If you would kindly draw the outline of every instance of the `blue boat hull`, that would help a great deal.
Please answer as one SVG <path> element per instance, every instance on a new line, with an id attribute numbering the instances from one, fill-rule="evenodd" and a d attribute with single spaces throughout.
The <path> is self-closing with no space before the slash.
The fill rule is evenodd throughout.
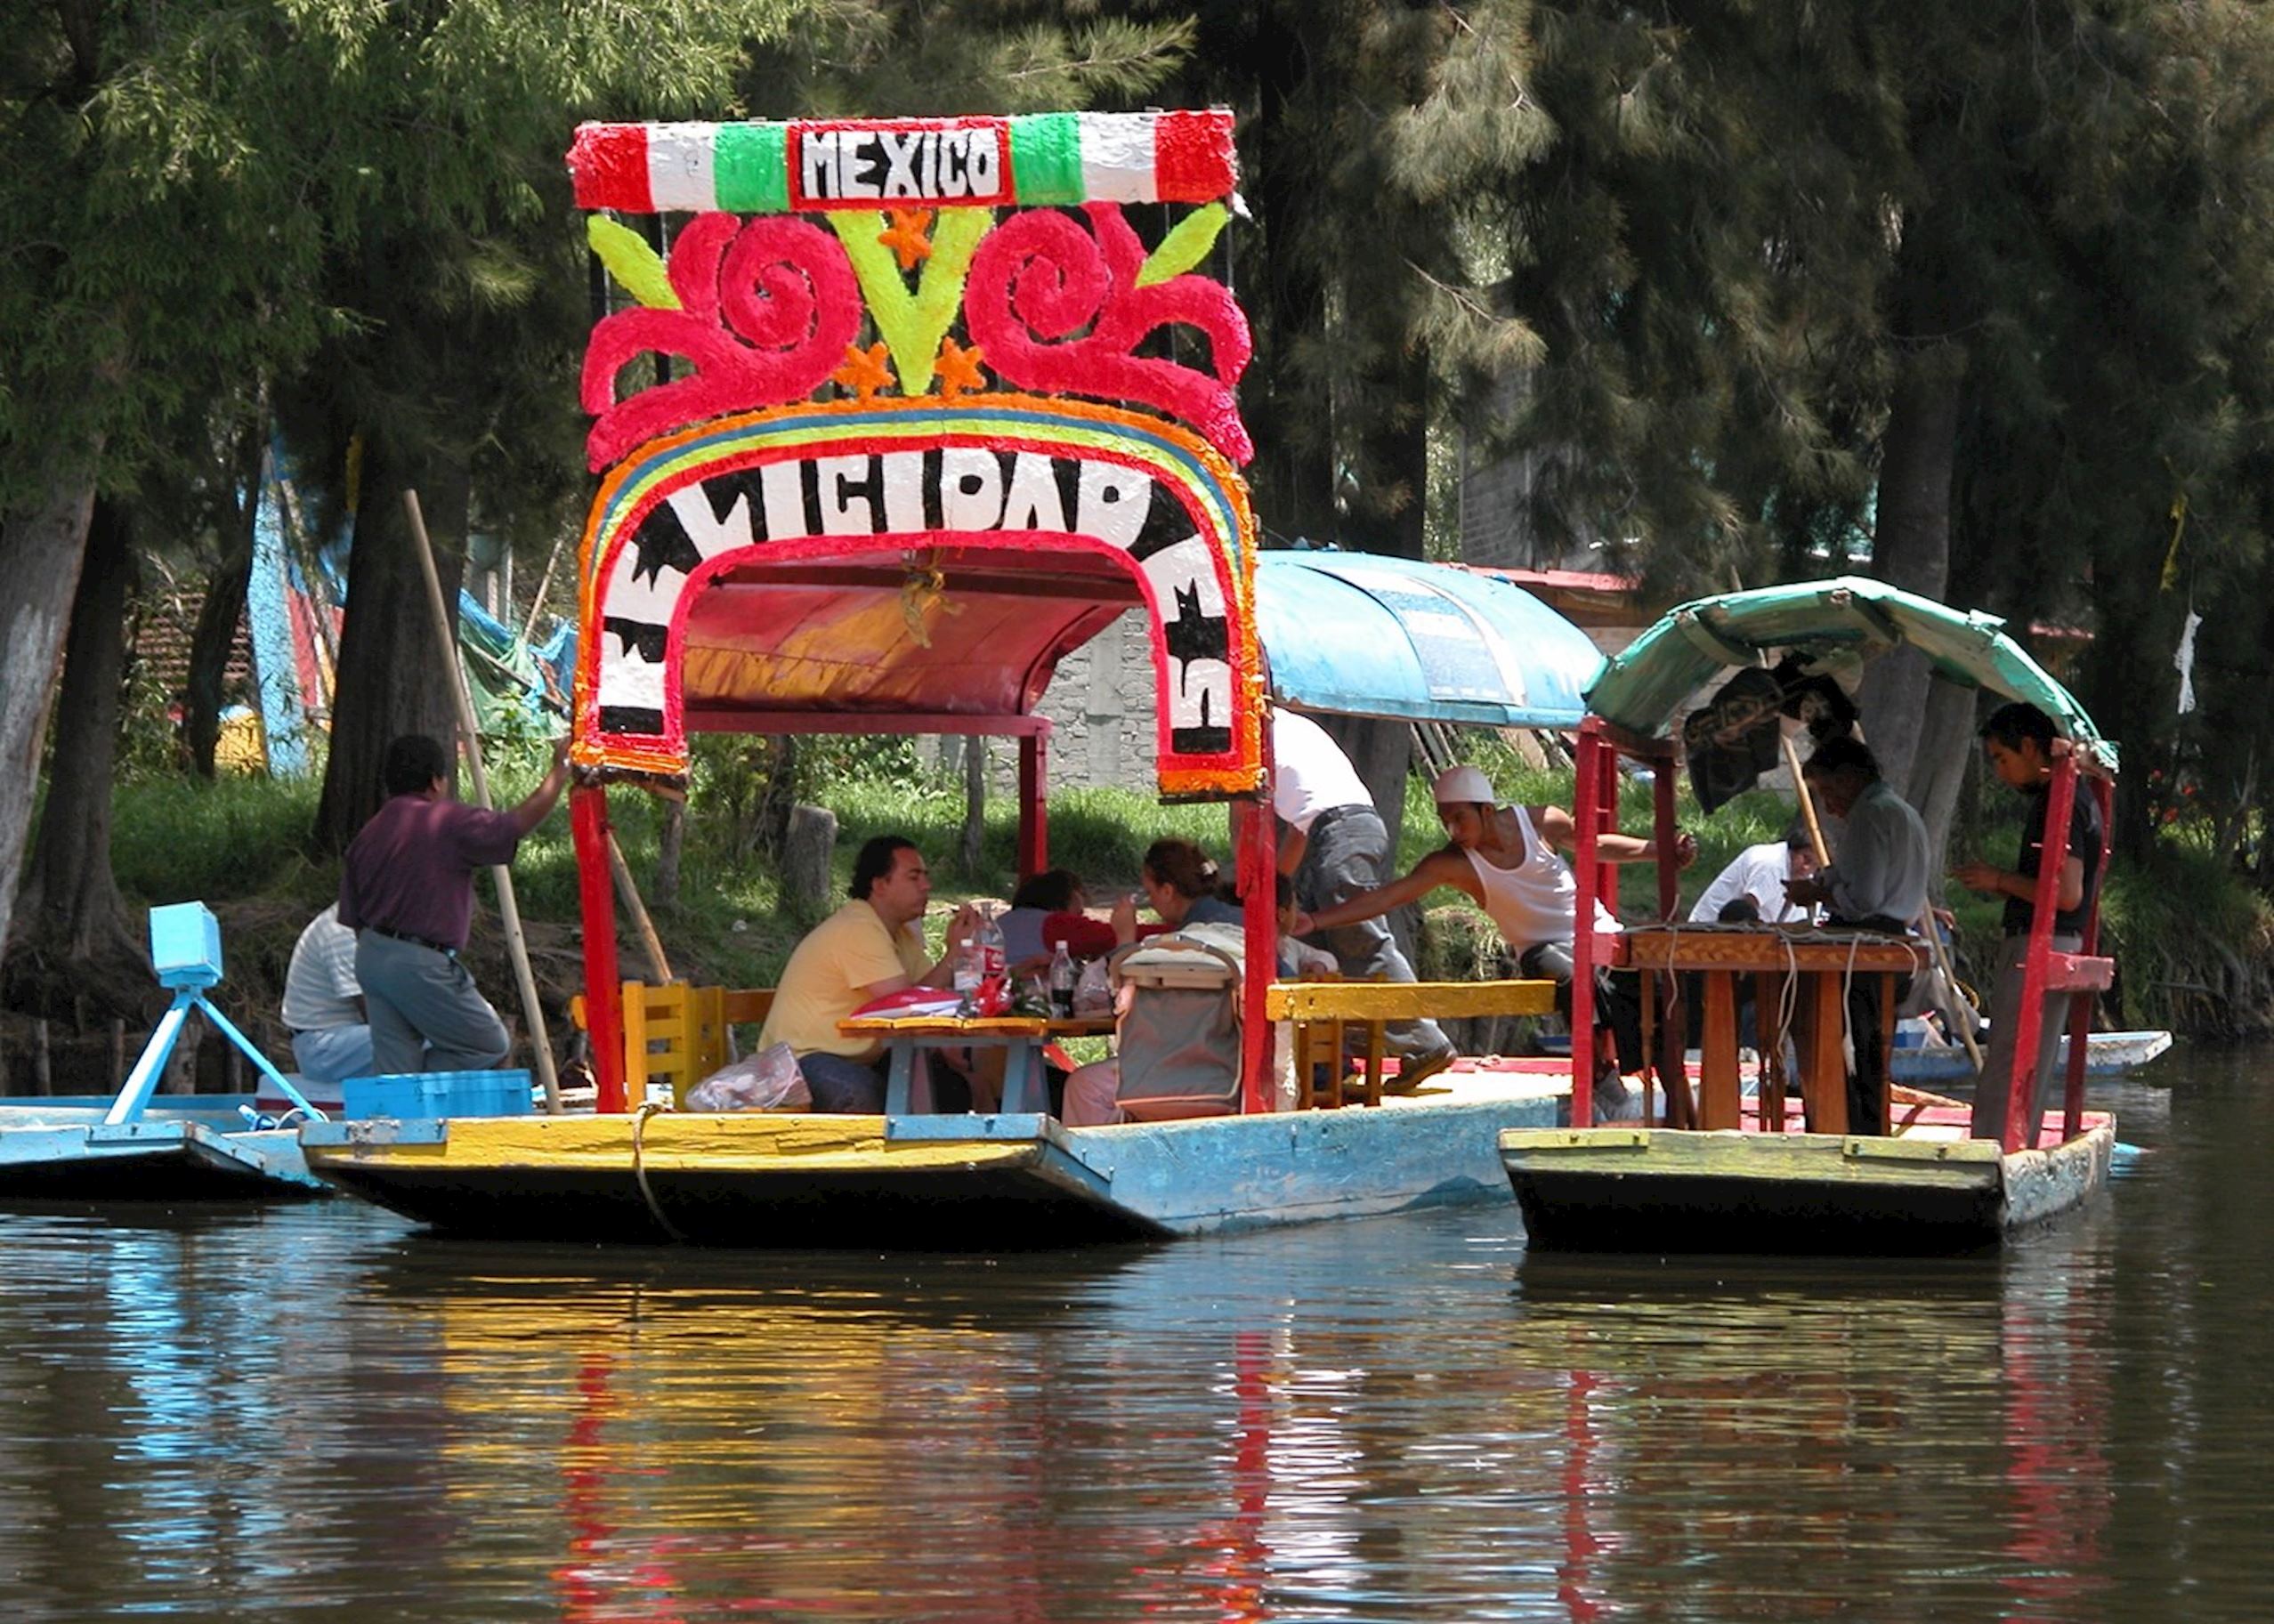
<path id="1" fill-rule="evenodd" d="M 0 1107 L 0 1200 L 156 1203 L 310 1198 L 326 1193 L 328 1187 L 310 1174 L 295 1130 L 249 1128 L 232 1098 L 200 1099 L 195 1109 L 149 1110 L 139 1121 L 107 1127 L 102 1121 L 109 1099 L 58 1099 Z"/>
<path id="2" fill-rule="evenodd" d="M 1510 1203 L 1512 1196 L 1495 1140 L 1501 1128 L 1551 1125 L 1564 1100 L 1537 1081 L 1487 1097 L 1071 1130 L 1037 1115 L 840 1118 L 663 1114 L 638 1126 L 624 1117 L 312 1124 L 301 1130 L 312 1170 L 337 1186 L 440 1229 L 471 1235 L 584 1241 L 894 1249 L 1027 1249 L 1211 1233 L 1453 1205 Z"/>

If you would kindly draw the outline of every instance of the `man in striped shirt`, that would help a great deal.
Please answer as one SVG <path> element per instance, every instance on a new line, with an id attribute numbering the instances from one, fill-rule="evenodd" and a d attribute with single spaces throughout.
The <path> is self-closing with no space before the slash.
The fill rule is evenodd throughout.
<path id="1" fill-rule="evenodd" d="M 356 934 L 338 922 L 336 902 L 325 908 L 301 933 L 289 962 L 280 1014 L 290 1034 L 296 1073 L 312 1082 L 336 1083 L 347 1078 L 371 1075 L 372 1041 L 355 968 Z"/>

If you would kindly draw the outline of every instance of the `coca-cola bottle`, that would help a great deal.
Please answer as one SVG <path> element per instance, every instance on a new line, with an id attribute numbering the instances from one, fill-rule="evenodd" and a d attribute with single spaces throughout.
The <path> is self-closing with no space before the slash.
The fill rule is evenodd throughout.
<path id="1" fill-rule="evenodd" d="M 980 986 L 979 1001 L 983 1014 L 999 1014 L 1008 1004 L 1007 944 L 1001 930 L 991 916 L 983 917 L 975 936 Z"/>

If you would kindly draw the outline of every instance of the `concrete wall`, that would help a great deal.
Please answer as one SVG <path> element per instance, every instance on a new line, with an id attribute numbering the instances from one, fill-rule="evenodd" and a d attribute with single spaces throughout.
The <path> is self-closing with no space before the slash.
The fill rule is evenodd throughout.
<path id="1" fill-rule="evenodd" d="M 1059 665 L 1038 709 L 1054 723 L 1048 780 L 1052 789 L 1109 787 L 1150 791 L 1155 788 L 1156 714 L 1150 643 L 1144 614 L 1132 610 Z M 1016 796 L 1017 748 L 1012 739 L 990 740 L 991 789 Z M 946 770 L 959 770 L 963 740 L 946 739 L 926 741 L 934 759 Z"/>

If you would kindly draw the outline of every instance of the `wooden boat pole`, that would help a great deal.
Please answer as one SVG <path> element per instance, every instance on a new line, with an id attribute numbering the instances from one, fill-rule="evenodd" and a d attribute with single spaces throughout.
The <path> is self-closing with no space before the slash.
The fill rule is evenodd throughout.
<path id="1" fill-rule="evenodd" d="M 1269 988 L 1275 976 L 1278 940 L 1277 909 L 1273 905 L 1277 871 L 1275 827 L 1272 814 L 1273 774 L 1277 771 L 1267 718 L 1260 725 L 1263 775 L 1242 826 L 1234 858 L 1239 893 L 1244 898 L 1241 1049 L 1242 1113 L 1255 1116 L 1270 1110 L 1274 1088 L 1275 1036 L 1266 1013 Z M 1339 1069 L 1343 1061 L 1339 1044 L 1334 1063 Z"/>
<path id="2" fill-rule="evenodd" d="M 1821 869 L 1831 865 L 1829 850 L 1810 792 L 1805 781 L 1802 764 L 1792 738 L 1779 726 L 1779 738 L 1785 762 L 1793 783 L 1817 867 Z"/>
<path id="3" fill-rule="evenodd" d="M 1793 740 L 1780 729 L 1780 741 L 1792 780 L 1819 869 L 1830 864 L 1829 851 Z M 1930 905 L 1915 924 L 1928 942 L 1937 970 L 1959 1002 L 1966 1002 Z M 1961 1021 L 1959 1036 L 1970 1060 L 1978 1071 L 1985 1062 L 1971 1020 Z"/>
<path id="4" fill-rule="evenodd" d="M 403 491 L 405 509 L 433 611 L 478 804 L 487 810 L 492 805 L 471 700 L 456 655 L 455 625 L 444 598 L 417 491 Z M 492 868 L 502 920 L 528 1026 L 534 1061 L 549 1113 L 558 1114 L 562 1109 L 558 1079 L 507 864 Z"/>
<path id="5" fill-rule="evenodd" d="M 527 645 L 533 635 L 537 622 L 542 614 L 554 571 L 568 538 L 572 532 L 565 528 L 557 537 L 540 578 L 521 638 L 522 644 Z"/>
<path id="6" fill-rule="evenodd" d="M 618 893 L 630 913 L 644 954 L 649 960 L 659 984 L 668 984 L 675 981 L 663 948 L 619 843 L 611 829 L 606 837 L 609 863 Z"/>

